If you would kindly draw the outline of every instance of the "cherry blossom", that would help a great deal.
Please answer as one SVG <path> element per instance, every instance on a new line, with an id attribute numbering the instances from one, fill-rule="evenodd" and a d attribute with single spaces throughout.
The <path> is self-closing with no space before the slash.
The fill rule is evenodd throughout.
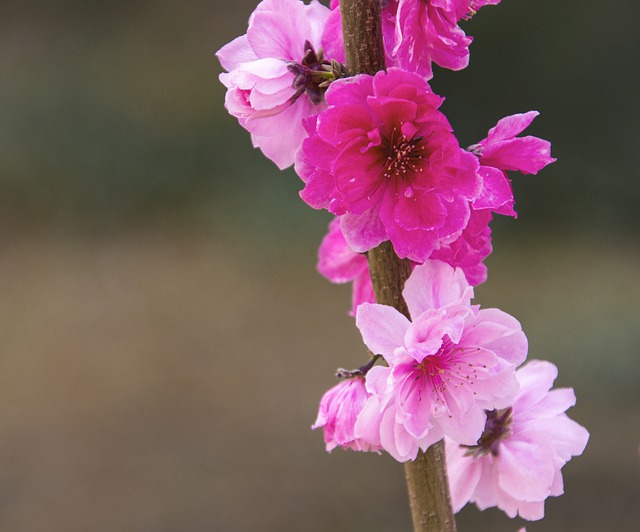
<path id="1" fill-rule="evenodd" d="M 453 70 L 461 70 L 469 64 L 469 46 L 474 38 L 466 35 L 458 23 L 472 17 L 482 6 L 499 4 L 500 0 L 382 0 L 382 30 L 387 59 L 387 66 L 396 66 L 412 72 L 416 72 L 427 79 L 433 78 L 433 62 L 441 67 Z M 340 3 L 336 0 L 332 0 L 331 6 L 334 11 L 331 16 L 331 26 L 339 27 L 339 10 L 335 9 Z M 334 36 L 338 38 L 338 32 L 334 31 Z"/>
<path id="2" fill-rule="evenodd" d="M 364 302 L 375 303 L 375 298 L 366 256 L 350 249 L 340 227 L 340 217 L 335 217 L 329 225 L 329 230 L 319 247 L 317 268 L 320 274 L 332 282 L 340 284 L 353 281 L 352 296 L 352 307 L 349 314 L 355 316 L 357 307 Z M 483 283 L 487 277 L 487 269 L 482 261 L 492 252 L 490 223 L 492 216 L 489 210 L 476 211 L 472 209 L 469 222 L 458 239 L 449 244 L 443 244 L 432 253 L 431 258 L 440 260 L 452 266 L 461 268 L 468 282 L 473 286 Z M 412 269 L 417 263 L 412 262 Z"/>
<path id="3" fill-rule="evenodd" d="M 488 133 L 486 138 L 468 148 L 473 153 L 478 156 L 480 164 L 478 172 L 483 181 L 483 189 L 479 197 L 475 199 L 472 205 L 472 209 L 488 209 L 499 214 L 515 216 L 513 192 L 506 171 L 518 171 L 524 174 L 535 174 L 556 160 L 550 156 L 551 146 L 548 141 L 532 136 L 516 137 L 527 128 L 539 113 L 535 111 L 530 111 L 526 113 L 508 116 L 500 120 Z"/>
<path id="4" fill-rule="evenodd" d="M 588 431 L 565 415 L 566 410 L 575 404 L 575 396 L 572 389 L 550 390 L 557 375 L 557 368 L 549 362 L 533 360 L 517 371 L 520 389 L 511 407 L 488 411 L 486 425 L 482 435 L 474 445 L 462 445 L 452 439 L 446 438 L 447 461 L 452 500 L 455 512 L 459 510 L 468 502 L 474 502 L 482 510 L 496 505 L 511 517 L 518 515 L 526 520 L 540 520 L 544 515 L 544 501 L 548 497 L 563 494 L 563 481 L 561 469 L 572 457 L 582 454 L 589 437 Z"/>
<path id="5" fill-rule="evenodd" d="M 454 242 L 462 233 L 470 218 L 470 202 L 477 198 L 482 188 L 482 181 L 478 173 L 478 158 L 460 147 L 446 118 L 438 109 L 442 101 L 420 76 L 397 69 L 371 76 L 361 75 L 332 83 L 324 97 L 329 107 L 319 115 L 305 121 L 310 136 L 303 141 L 296 163 L 296 170 L 306 184 L 300 196 L 313 208 L 325 208 L 337 215 L 342 215 L 341 226 L 347 242 L 355 252 L 364 252 L 389 239 L 399 257 L 424 262 L 437 246 Z"/>
<path id="6" fill-rule="evenodd" d="M 527 340 L 516 319 L 497 309 L 481 309 L 470 304 L 473 292 L 462 271 L 439 261 L 429 261 L 416 267 L 406 283 L 403 295 L 408 306 L 412 321 L 390 306 L 364 303 L 358 308 L 356 322 L 365 343 L 372 352 L 383 356 L 390 366 L 375 366 L 366 374 L 366 388 L 371 395 L 356 422 L 355 433 L 357 437 L 383 448 L 399 461 L 414 460 L 419 449 L 423 450 L 446 435 L 461 443 L 474 445 L 482 433 L 486 419 L 485 409 L 504 408 L 511 404 L 518 387 L 514 368 L 526 358 Z"/>
<path id="7" fill-rule="evenodd" d="M 368 262 L 365 255 L 352 251 L 348 246 L 340 228 L 340 220 L 338 216 L 331 221 L 328 234 L 324 238 L 320 246 L 318 253 L 319 258 L 317 268 L 322 275 L 334 283 L 342 283 L 353 282 L 352 297 L 352 307 L 350 314 L 354 316 L 358 305 L 365 302 L 375 303 L 375 297 L 369 271 Z"/>
<path id="8" fill-rule="evenodd" d="M 221 48 L 216 54 L 227 73 L 220 74 L 220 80 L 227 88 L 225 103 L 227 109 L 251 135 L 254 146 L 259 148 L 282 169 L 293 164 L 295 153 L 306 134 L 302 119 L 325 108 L 323 97 L 324 84 L 335 77 L 331 63 L 322 53 L 322 35 L 330 10 L 315 0 L 307 5 L 300 0 L 262 0 L 251 15 L 247 32 Z"/>
<path id="9" fill-rule="evenodd" d="M 365 388 L 364 376 L 356 376 L 341 382 L 326 392 L 321 400 L 318 415 L 312 429 L 323 428 L 326 448 L 329 452 L 339 446 L 357 451 L 379 451 L 379 446 L 373 445 L 358 438 L 354 434 L 354 428 L 357 417 L 362 410 L 369 395 Z"/>

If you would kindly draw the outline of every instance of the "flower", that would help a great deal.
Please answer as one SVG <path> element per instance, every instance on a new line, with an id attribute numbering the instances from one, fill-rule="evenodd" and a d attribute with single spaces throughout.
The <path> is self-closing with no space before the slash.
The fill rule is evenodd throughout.
<path id="1" fill-rule="evenodd" d="M 482 433 L 486 419 L 485 411 L 510 405 L 518 388 L 514 368 L 526 358 L 527 340 L 516 319 L 497 309 L 481 309 L 470 304 L 473 293 L 461 270 L 439 261 L 430 261 L 416 267 L 405 285 L 403 295 L 412 317 L 412 321 L 390 306 L 363 303 L 357 310 L 356 323 L 368 348 L 374 353 L 383 355 L 390 367 L 375 366 L 366 375 L 366 390 L 371 394 L 356 423 L 355 436 L 374 445 L 379 445 L 399 461 L 414 460 L 419 449 L 425 449 L 446 435 L 461 443 L 474 445 Z"/>
<path id="2" fill-rule="evenodd" d="M 487 278 L 487 268 L 483 263 L 484 259 L 490 255 L 492 251 L 490 223 L 493 217 L 489 210 L 475 210 L 472 203 L 469 221 L 459 237 L 454 241 L 448 244 L 440 244 L 433 252 L 430 257 L 447 263 L 452 266 L 461 268 L 469 284 L 476 286 L 485 282 Z"/>
<path id="3" fill-rule="evenodd" d="M 306 184 L 300 195 L 313 208 L 325 208 L 337 215 L 343 215 L 341 226 L 347 242 L 355 252 L 364 252 L 389 239 L 399 257 L 423 263 L 438 245 L 451 243 L 459 237 L 469 221 L 470 204 L 481 192 L 482 182 L 477 173 L 479 159 L 460 147 L 445 116 L 438 109 L 442 101 L 420 76 L 396 68 L 373 76 L 361 75 L 332 83 L 324 97 L 329 107 L 316 117 L 309 118 L 306 123 L 310 135 L 303 142 L 296 161 L 296 170 Z"/>
<path id="4" fill-rule="evenodd" d="M 352 300 L 352 309 L 349 313 L 354 316 L 358 305 L 364 302 L 375 303 L 375 297 L 369 271 L 367 256 L 352 251 L 348 246 L 340 228 L 340 220 L 337 216 L 330 222 L 328 234 L 324 238 L 320 246 L 318 254 L 319 258 L 317 268 L 322 275 L 334 283 L 344 283 L 353 281 Z"/>
<path id="5" fill-rule="evenodd" d="M 514 199 L 510 183 L 507 176 L 507 170 L 520 172 L 524 174 L 535 174 L 549 164 L 557 160 L 550 156 L 551 146 L 548 141 L 532 136 L 516 137 L 527 128 L 539 113 L 535 110 L 522 114 L 512 115 L 499 120 L 495 127 L 489 130 L 487 137 L 476 144 L 469 147 L 470 151 L 478 156 L 480 164 L 478 172 L 483 179 L 483 189 L 479 197 L 474 200 L 471 208 L 478 209 L 489 209 L 497 213 L 510 216 L 517 216 L 513 209 Z"/>
<path id="6" fill-rule="evenodd" d="M 339 446 L 357 451 L 378 451 L 379 447 L 370 444 L 354 436 L 354 427 L 357 416 L 361 411 L 369 395 L 365 388 L 363 376 L 359 375 L 352 378 L 344 380 L 326 392 L 322 398 L 320 403 L 318 415 L 312 429 L 323 428 L 326 448 L 329 452 Z"/>
<path id="7" fill-rule="evenodd" d="M 319 273 L 332 282 L 340 284 L 353 281 L 351 316 L 355 316 L 357 307 L 364 302 L 375 303 L 375 296 L 369 270 L 367 257 L 350 249 L 340 227 L 340 217 L 336 217 L 329 223 L 329 231 L 322 241 L 318 253 L 319 260 L 317 266 Z M 468 225 L 454 242 L 442 245 L 432 253 L 431 258 L 440 260 L 452 266 L 461 268 L 469 284 L 476 287 L 487 279 L 487 267 L 481 262 L 492 252 L 490 223 L 492 216 L 490 211 L 484 210 L 476 211 L 472 209 Z M 411 262 L 412 269 L 418 263 Z"/>
<path id="8" fill-rule="evenodd" d="M 533 360 L 516 372 L 520 387 L 512 407 L 488 412 L 486 426 L 482 437 L 472 446 L 463 445 L 446 438 L 447 461 L 453 506 L 456 513 L 468 502 L 475 502 L 480 509 L 497 506 L 513 518 L 517 515 L 528 520 L 538 520 L 544 516 L 544 502 L 547 497 L 561 495 L 563 491 L 562 467 L 574 456 L 581 455 L 590 436 L 585 428 L 570 419 L 564 412 L 576 403 L 573 389 L 550 390 L 557 375 L 557 368 L 549 362 Z"/>
<path id="9" fill-rule="evenodd" d="M 335 77 L 330 61 L 324 58 L 321 47 L 323 29 L 331 10 L 314 0 L 308 5 L 299 0 L 262 0 L 251 15 L 247 32 L 221 48 L 216 54 L 222 65 L 229 72 L 220 74 L 220 80 L 227 88 L 225 103 L 227 109 L 251 135 L 254 146 L 259 148 L 282 169 L 293 164 L 295 153 L 306 134 L 302 121 L 306 117 L 318 112 L 325 107 L 323 100 L 324 83 Z"/>
<path id="10" fill-rule="evenodd" d="M 388 66 L 397 66 L 409 71 L 415 72 L 430 80 L 433 76 L 432 63 L 453 70 L 465 69 L 469 62 L 469 46 L 473 40 L 458 25 L 459 20 L 471 18 L 483 5 L 497 5 L 501 0 L 387 0 L 383 2 L 382 19 L 382 30 Z M 340 3 L 336 0 L 332 0 L 330 8 L 335 9 Z M 339 10 L 335 10 L 330 18 L 334 19 L 339 16 Z M 332 25 L 338 24 L 332 20 Z"/>

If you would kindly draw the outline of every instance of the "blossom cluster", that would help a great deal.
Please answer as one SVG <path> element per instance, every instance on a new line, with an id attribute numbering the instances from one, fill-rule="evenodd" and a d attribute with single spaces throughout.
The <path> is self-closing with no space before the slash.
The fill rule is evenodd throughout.
<path id="1" fill-rule="evenodd" d="M 262 0 L 250 17 L 247 32 L 221 48 L 217 55 L 225 71 L 219 77 L 227 89 L 225 107 L 250 134 L 253 144 L 282 169 L 293 165 L 302 182 L 301 199 L 314 209 L 325 209 L 334 216 L 319 251 L 318 271 L 334 283 L 353 282 L 351 313 L 373 358 L 364 368 L 343 374 L 346 378 L 323 395 L 314 428 L 323 428 L 327 451 L 339 447 L 360 451 L 386 452 L 400 462 L 412 460 L 434 443 L 445 440 L 452 497 L 456 511 L 470 501 L 482 509 L 496 505 L 509 515 L 538 520 L 543 516 L 545 498 L 563 493 L 561 469 L 572 456 L 581 454 L 588 440 L 587 431 L 564 413 L 575 401 L 572 390 L 550 390 L 557 371 L 550 362 L 526 361 L 528 344 L 519 322 L 507 313 L 473 304 L 474 287 L 488 279 L 484 261 L 492 252 L 490 223 L 495 214 L 516 217 L 509 172 L 535 174 L 554 161 L 549 142 L 523 133 L 539 113 L 532 111 L 501 118 L 478 143 L 462 148 L 449 121 L 441 109 L 444 98 L 434 93 L 429 84 L 436 66 L 457 71 L 468 66 L 470 38 L 461 27 L 483 6 L 500 4 L 500 0 L 383 0 L 381 25 L 387 68 L 373 75 L 349 75 L 345 61 L 339 0 L 332 0 L 327 8 L 316 0 Z M 409 314 L 376 303 L 366 252 L 389 240 L 397 257 L 410 260 L 412 272 L 402 292 Z"/>

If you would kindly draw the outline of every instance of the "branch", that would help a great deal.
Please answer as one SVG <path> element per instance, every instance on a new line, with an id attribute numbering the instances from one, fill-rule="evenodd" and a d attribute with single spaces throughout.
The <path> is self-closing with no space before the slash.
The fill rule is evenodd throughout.
<path id="1" fill-rule="evenodd" d="M 444 442 L 440 441 L 427 449 L 426 453 L 419 452 L 416 461 L 405 463 L 405 470 L 415 532 L 456 532 L 456 525 L 451 506 L 446 468 Z M 362 74 L 374 75 L 377 71 L 386 70 L 384 48 L 381 27 L 381 0 L 342 0 L 340 5 L 347 67 L 351 75 Z M 410 318 L 407 306 L 402 296 L 402 289 L 411 272 L 409 260 L 400 260 L 396 255 L 391 244 L 387 241 L 368 252 L 369 266 L 377 302 L 392 306 Z"/>

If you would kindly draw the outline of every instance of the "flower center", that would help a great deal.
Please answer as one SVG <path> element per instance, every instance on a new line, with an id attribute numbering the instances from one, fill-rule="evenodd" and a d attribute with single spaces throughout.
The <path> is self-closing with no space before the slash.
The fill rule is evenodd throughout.
<path id="1" fill-rule="evenodd" d="M 511 426 L 513 418 L 513 412 L 511 406 L 505 409 L 499 410 L 486 411 L 487 418 L 484 431 L 480 438 L 475 446 L 464 446 L 468 448 L 467 455 L 472 455 L 476 457 L 488 455 L 490 453 L 494 456 L 498 456 L 500 441 L 509 437 L 511 433 Z"/>
<path id="2" fill-rule="evenodd" d="M 292 86 L 297 91 L 291 99 L 292 104 L 295 101 L 305 92 L 314 104 L 319 104 L 324 101 L 324 93 L 331 82 L 342 77 L 346 77 L 346 67 L 338 62 L 325 59 L 321 48 L 316 52 L 311 43 L 307 40 L 304 45 L 304 50 L 305 54 L 300 63 L 289 61 L 288 68 L 295 76 Z"/>
<path id="3" fill-rule="evenodd" d="M 387 157 L 384 166 L 385 170 L 383 175 L 387 178 L 397 177 L 398 178 L 406 179 L 409 173 L 415 173 L 421 169 L 421 163 L 424 153 L 424 146 L 421 142 L 424 137 L 416 136 L 409 138 L 395 127 L 394 127 L 388 140 L 386 153 Z"/>
<path id="4" fill-rule="evenodd" d="M 425 357 L 421 363 L 416 366 L 425 380 L 428 388 L 432 390 L 434 401 L 446 407 L 446 401 L 443 394 L 449 388 L 456 389 L 462 387 L 468 387 L 476 396 L 473 386 L 478 377 L 478 370 L 486 369 L 486 365 L 478 365 L 468 361 L 468 348 L 457 346 L 447 336 L 437 353 Z"/>

